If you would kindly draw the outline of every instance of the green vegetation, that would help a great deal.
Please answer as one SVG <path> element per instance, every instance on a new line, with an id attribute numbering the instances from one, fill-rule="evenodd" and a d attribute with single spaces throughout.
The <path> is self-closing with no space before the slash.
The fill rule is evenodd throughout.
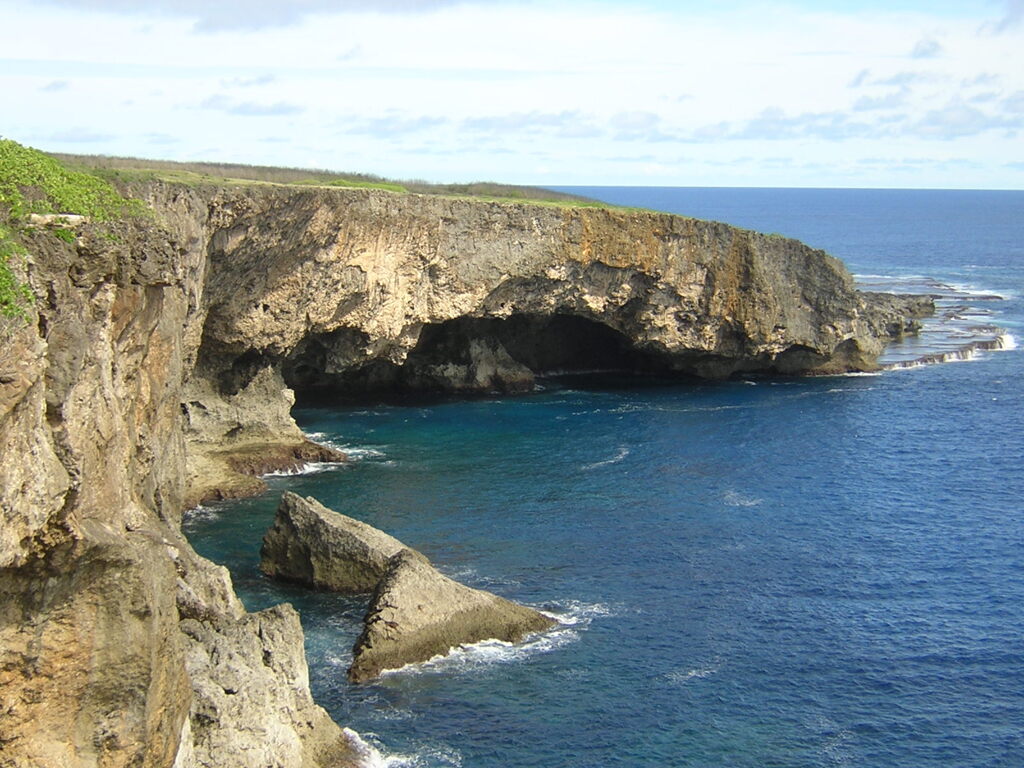
<path id="1" fill-rule="evenodd" d="M 68 169 L 53 157 L 10 140 L 0 138 L 0 319 L 25 319 L 33 298 L 30 288 L 18 279 L 15 272 L 15 260 L 24 258 L 25 251 L 19 240 L 17 229 L 30 214 L 78 214 L 99 221 L 107 221 L 123 217 L 143 214 L 146 210 L 142 202 L 126 200 L 107 182 L 91 174 Z M 57 227 L 51 230 L 52 235 L 68 243 L 74 243 L 76 236 L 72 229 Z M 4 333 L 10 327 L 4 324 Z"/>
<path id="2" fill-rule="evenodd" d="M 58 213 L 81 214 L 102 222 L 128 215 L 138 215 L 146 211 L 141 202 L 126 200 L 107 182 L 93 175 L 66 168 L 53 157 L 10 140 L 0 139 L 0 204 L 9 209 L 11 218 L 19 219 L 31 213 Z"/>
<path id="3" fill-rule="evenodd" d="M 33 297 L 29 287 L 17 280 L 11 268 L 12 259 L 23 257 L 23 250 L 9 229 L 0 224 L 0 318 L 27 318 L 26 308 L 31 305 Z"/>
<path id="4" fill-rule="evenodd" d="M 231 184 L 248 183 L 380 189 L 398 194 L 411 193 L 482 199 L 487 201 L 544 203 L 560 205 L 610 208 L 614 206 L 582 197 L 540 188 L 482 182 L 466 184 L 432 184 L 418 180 L 397 181 L 370 174 L 336 172 L 323 170 L 273 167 L 223 163 L 185 162 L 118 157 L 56 154 L 52 156 L 67 165 L 114 182 L 144 181 L 157 179 L 188 184 Z"/>

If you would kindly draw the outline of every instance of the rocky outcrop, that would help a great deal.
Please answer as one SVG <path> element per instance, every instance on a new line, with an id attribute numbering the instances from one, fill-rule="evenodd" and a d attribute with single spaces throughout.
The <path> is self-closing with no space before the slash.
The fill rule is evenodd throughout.
<path id="1" fill-rule="evenodd" d="M 318 766 L 324 768 L 345 768 L 359 764 L 358 751 L 338 725 L 311 698 L 299 616 L 289 605 L 281 605 L 231 621 L 203 621 L 184 619 L 180 628 L 186 639 L 186 668 L 194 684 L 190 722 L 192 760 L 179 763 L 212 768 L 251 768 L 255 766 Z"/>
<path id="2" fill-rule="evenodd" d="M 310 699 L 300 626 L 289 608 L 249 616 L 236 598 L 226 571 L 197 556 L 179 532 L 187 467 L 182 412 L 185 379 L 196 350 L 187 347 L 201 265 L 150 220 L 103 225 L 78 221 L 72 244 L 42 229 L 26 232 L 28 279 L 37 298 L 28 321 L 8 324 L 0 357 L 0 712 L 0 766 L 175 766 L 179 768 L 266 765 L 301 768 L 346 764 L 348 739 Z M 235 695 L 228 692 L 230 678 L 249 687 Z"/>
<path id="3" fill-rule="evenodd" d="M 187 334 L 195 345 L 183 403 L 193 485 L 212 497 L 246 491 L 255 481 L 225 474 L 225 451 L 259 451 L 262 445 L 299 445 L 302 439 L 289 414 L 294 392 L 335 396 L 393 391 L 526 391 L 545 373 L 607 369 L 718 378 L 749 371 L 793 375 L 872 369 L 886 339 L 913 329 L 905 303 L 861 295 L 840 262 L 797 241 L 733 228 L 728 225 L 651 212 L 496 203 L 365 190 L 262 186 L 199 189 L 153 182 L 136 187 L 205 265 L 206 275 Z"/>
<path id="4" fill-rule="evenodd" d="M 555 621 L 534 610 L 499 597 L 488 592 L 467 587 L 441 574 L 415 552 L 405 549 L 391 557 L 386 574 L 374 591 L 361 634 L 353 649 L 354 658 L 348 674 L 350 682 L 364 682 L 377 676 L 383 671 L 445 655 L 459 646 L 490 639 L 519 643 L 528 634 L 545 630 L 555 625 Z"/>
<path id="5" fill-rule="evenodd" d="M 261 552 L 261 570 L 269 576 L 300 583 L 316 588 L 346 593 L 371 593 L 386 572 L 390 558 L 405 547 L 399 540 L 369 525 L 326 508 L 312 497 L 304 498 L 286 491 L 282 496 L 273 525 L 264 536 Z"/>
<path id="6" fill-rule="evenodd" d="M 541 613 L 486 592 L 469 588 L 437 572 L 422 554 L 404 546 L 400 541 L 371 526 L 328 509 L 314 499 L 286 492 L 282 497 L 273 526 L 265 535 L 261 556 L 261 570 L 272 576 L 318 588 L 351 593 L 374 591 L 348 676 L 354 682 L 363 682 L 379 675 L 381 671 L 446 654 L 455 647 L 488 639 L 517 642 L 527 634 L 551 627 L 556 623 Z"/>
<path id="7" fill-rule="evenodd" d="M 932 316 L 935 312 L 935 302 L 933 296 L 918 294 L 894 294 L 863 291 L 861 295 L 866 304 L 873 309 L 872 318 L 874 332 L 882 339 L 899 339 L 906 335 L 917 333 L 923 327 L 919 319 Z"/>

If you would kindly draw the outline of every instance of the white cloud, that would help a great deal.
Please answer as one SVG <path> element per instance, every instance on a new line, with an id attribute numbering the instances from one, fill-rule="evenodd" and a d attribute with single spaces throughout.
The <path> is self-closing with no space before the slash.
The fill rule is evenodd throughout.
<path id="1" fill-rule="evenodd" d="M 376 0 L 371 5 L 363 0 L 218 0 L 214 3 L 207 0 L 154 0 L 143 3 L 132 0 L 41 0 L 41 4 L 45 4 L 74 9 L 120 14 L 129 14 L 147 17 L 162 16 L 181 17 L 195 21 L 195 29 L 208 32 L 235 29 L 255 29 L 295 25 L 310 15 L 361 12 L 396 13 L 425 12 L 451 5 L 459 0 Z"/>
<path id="2" fill-rule="evenodd" d="M 911 52 L 911 57 L 917 59 L 924 59 L 935 58 L 941 55 L 943 51 L 942 45 L 933 38 L 921 38 L 914 46 Z"/>
<path id="3" fill-rule="evenodd" d="M 249 117 L 283 116 L 299 114 L 306 109 L 302 106 L 282 101 L 271 103 L 258 103 L 250 101 L 238 102 L 222 94 L 215 94 L 200 102 L 200 108 L 205 109 L 222 111 L 230 115 Z"/>
<path id="4" fill-rule="evenodd" d="M 58 92 L 67 90 L 69 87 L 69 81 L 65 80 L 53 80 L 39 88 L 39 91 L 50 93 Z"/>
<path id="5" fill-rule="evenodd" d="M 208 14 L 238 12 L 241 3 L 202 4 L 193 0 L 129 3 L 125 0 L 60 0 L 65 11 L 54 15 L 53 6 L 0 0 L 0 13 L 23 33 L 6 41 L 0 85 L 16 108 L 4 116 L 8 135 L 59 150 L 75 133 L 53 131 L 71 115 L 97 152 L 195 157 L 266 164 L 305 165 L 443 180 L 494 178 L 511 181 L 699 183 L 714 167 L 738 174 L 737 155 L 747 155 L 749 178 L 724 175 L 719 183 L 771 184 L 780 158 L 801 157 L 824 174 L 841 156 L 849 175 L 819 183 L 855 182 L 861 157 L 890 157 L 919 147 L 926 158 L 940 139 L 962 156 L 976 159 L 997 184 L 1009 156 L 1024 85 L 1024 48 L 1012 34 L 978 36 L 987 9 L 961 19 L 906 12 L 839 13 L 802 0 L 787 5 L 748 3 L 742 13 L 719 12 L 714 4 L 679 12 L 623 2 L 413 2 L 389 4 L 393 14 L 354 12 L 366 4 L 310 2 L 245 5 L 257 22 L 216 27 Z M 948 165 L 942 186 L 965 184 Z M 197 34 L 195 24 L 204 17 L 209 33 Z M 548 176 L 530 177 L 542 165 Z"/>

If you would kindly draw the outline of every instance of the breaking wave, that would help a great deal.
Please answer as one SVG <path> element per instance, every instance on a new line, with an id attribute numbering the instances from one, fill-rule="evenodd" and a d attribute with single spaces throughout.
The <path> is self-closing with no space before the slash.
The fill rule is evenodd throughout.
<path id="1" fill-rule="evenodd" d="M 462 756 L 455 750 L 427 748 L 415 755 L 393 754 L 386 754 L 376 735 L 369 733 L 362 735 L 349 728 L 344 728 L 343 731 L 349 740 L 361 768 L 417 768 L 421 766 L 450 766 L 457 768 L 462 766 Z"/>
<path id="2" fill-rule="evenodd" d="M 610 458 L 581 466 L 581 470 L 586 471 L 618 463 L 627 457 L 630 453 L 630 448 L 626 446 L 621 446 L 615 456 Z"/>

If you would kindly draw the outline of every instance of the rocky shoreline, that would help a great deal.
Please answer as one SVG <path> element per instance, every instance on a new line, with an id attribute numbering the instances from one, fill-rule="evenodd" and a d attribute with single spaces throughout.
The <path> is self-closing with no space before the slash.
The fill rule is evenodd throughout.
<path id="1" fill-rule="evenodd" d="M 359 747 L 311 700 L 299 619 L 288 606 L 246 614 L 225 571 L 196 555 L 180 532 L 182 510 L 200 500 L 260 492 L 262 471 L 291 469 L 306 461 L 342 461 L 343 455 L 308 441 L 290 417 L 295 392 L 515 391 L 551 370 L 585 370 L 611 364 L 631 370 L 715 378 L 748 372 L 790 375 L 872 370 L 886 339 L 915 329 L 913 303 L 861 295 L 837 260 L 791 240 L 664 214 L 471 201 L 362 190 L 254 186 L 198 187 L 151 182 L 130 190 L 151 205 L 155 215 L 105 222 L 76 221 L 72 236 L 59 236 L 45 223 L 24 229 L 25 277 L 35 298 L 25 321 L 10 326 L 0 366 L 0 761 L 0 766 L 326 767 L 358 764 Z M 388 591 L 425 576 L 401 551 L 388 562 Z M 381 628 L 413 620 L 377 610 Z"/>

